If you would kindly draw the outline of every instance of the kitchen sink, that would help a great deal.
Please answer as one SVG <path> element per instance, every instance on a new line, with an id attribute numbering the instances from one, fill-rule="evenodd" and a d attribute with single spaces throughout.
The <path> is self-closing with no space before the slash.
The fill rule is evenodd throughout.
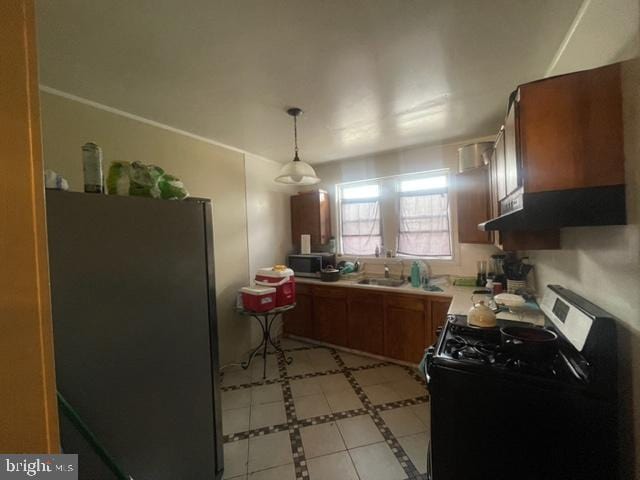
<path id="1" fill-rule="evenodd" d="M 356 283 L 363 285 L 374 285 L 392 287 L 398 287 L 404 285 L 405 281 L 401 279 L 381 278 L 364 278 Z"/>

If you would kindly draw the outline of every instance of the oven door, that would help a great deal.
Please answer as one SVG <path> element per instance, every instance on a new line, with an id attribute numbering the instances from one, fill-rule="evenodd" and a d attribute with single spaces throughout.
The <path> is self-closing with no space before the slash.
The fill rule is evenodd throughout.
<path id="1" fill-rule="evenodd" d="M 587 398 L 580 389 L 569 388 L 560 383 L 528 380 L 525 374 L 520 377 L 502 375 L 497 372 L 483 374 L 466 369 L 463 365 L 452 367 L 441 364 L 436 357 L 429 370 L 431 423 L 428 458 L 428 478 L 435 480 L 595 480 L 617 479 L 615 424 L 608 419 L 611 409 L 597 399 Z"/>

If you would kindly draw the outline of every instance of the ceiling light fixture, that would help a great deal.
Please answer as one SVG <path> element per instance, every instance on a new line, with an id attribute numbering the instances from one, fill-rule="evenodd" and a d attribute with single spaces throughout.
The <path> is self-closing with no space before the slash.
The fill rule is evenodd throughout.
<path id="1" fill-rule="evenodd" d="M 301 108 L 294 107 L 287 109 L 287 114 L 293 117 L 294 123 L 294 136 L 295 154 L 293 160 L 282 167 L 278 175 L 275 179 L 275 182 L 292 185 L 312 185 L 320 182 L 313 168 L 308 164 L 300 160 L 298 154 L 297 131 L 297 118 L 302 112 Z"/>

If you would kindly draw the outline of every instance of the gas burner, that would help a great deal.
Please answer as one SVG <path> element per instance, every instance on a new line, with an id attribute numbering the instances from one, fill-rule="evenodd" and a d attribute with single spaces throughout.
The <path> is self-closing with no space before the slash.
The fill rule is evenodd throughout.
<path id="1" fill-rule="evenodd" d="M 450 316 L 448 322 L 443 345 L 443 355 L 458 362 L 488 366 L 507 371 L 516 372 L 527 375 L 549 378 L 559 378 L 566 370 L 559 353 L 550 357 L 541 359 L 535 359 L 520 358 L 512 352 L 504 350 L 501 344 L 500 332 L 499 328 L 481 328 L 468 325 L 465 316 Z"/>
<path id="2" fill-rule="evenodd" d="M 482 353 L 486 355 L 490 355 L 492 356 L 499 352 L 500 348 L 497 344 L 484 341 L 480 341 L 474 345 L 475 349 Z"/>
<path id="3" fill-rule="evenodd" d="M 458 335 L 454 335 L 446 341 L 444 348 L 444 352 L 452 358 L 460 360 L 467 360 L 475 362 L 479 362 L 485 364 L 494 364 L 494 356 L 497 346 L 488 342 L 480 341 L 476 341 L 473 339 L 467 339 Z"/>

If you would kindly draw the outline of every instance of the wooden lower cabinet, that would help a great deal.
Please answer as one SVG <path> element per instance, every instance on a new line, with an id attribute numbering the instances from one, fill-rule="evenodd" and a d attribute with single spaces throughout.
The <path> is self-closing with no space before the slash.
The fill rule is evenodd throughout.
<path id="1" fill-rule="evenodd" d="M 334 288 L 322 287 L 313 287 L 313 294 L 314 299 L 313 306 L 313 338 L 320 341 L 340 346 L 348 346 L 347 337 L 348 333 L 347 314 L 346 289 L 338 287 Z"/>
<path id="2" fill-rule="evenodd" d="M 296 307 L 292 310 L 284 314 L 283 329 L 285 333 L 302 337 L 309 338 L 313 338 L 313 299 L 311 289 L 308 285 L 298 284 L 296 290 Z"/>
<path id="3" fill-rule="evenodd" d="M 437 332 L 438 328 L 443 326 L 447 319 L 448 310 L 451 303 L 451 298 L 431 297 L 429 303 L 429 322 L 427 322 L 425 334 L 427 346 L 433 345 L 436 341 L 438 336 Z"/>
<path id="4" fill-rule="evenodd" d="M 451 299 L 444 297 L 375 291 L 371 289 L 363 289 L 332 286 L 297 284 L 297 307 L 284 315 L 284 329 L 285 333 L 369 353 L 416 364 L 421 361 L 425 348 L 437 341 L 436 329 L 444 324 Z"/>
<path id="5" fill-rule="evenodd" d="M 423 296 L 395 295 L 385 296 L 385 317 L 384 330 L 385 356 L 412 363 L 419 363 L 423 355 L 425 347 L 425 300 Z"/>
<path id="6" fill-rule="evenodd" d="M 348 347 L 360 351 L 381 355 L 385 355 L 384 340 L 384 294 L 380 292 L 373 292 L 364 290 L 352 289 L 348 292 Z"/>

